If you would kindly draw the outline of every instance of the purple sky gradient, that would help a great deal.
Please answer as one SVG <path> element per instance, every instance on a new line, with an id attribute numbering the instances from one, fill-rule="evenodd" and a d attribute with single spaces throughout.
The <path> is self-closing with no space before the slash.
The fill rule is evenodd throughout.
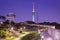
<path id="1" fill-rule="evenodd" d="M 60 23 L 60 0 L 0 0 L 0 15 L 6 16 L 9 12 L 13 12 L 16 16 L 16 22 L 19 22 L 29 20 L 31 21 L 32 19 L 32 9 L 33 1 L 35 2 L 35 6 L 34 4 L 35 8 L 35 22 L 37 22 L 37 15 L 37 13 L 39 17 L 38 18 L 39 18 L 39 22 L 55 22 Z"/>

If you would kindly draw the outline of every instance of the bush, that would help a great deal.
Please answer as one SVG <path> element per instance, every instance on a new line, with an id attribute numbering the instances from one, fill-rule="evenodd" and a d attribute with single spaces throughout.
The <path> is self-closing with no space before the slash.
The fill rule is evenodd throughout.
<path id="1" fill-rule="evenodd" d="M 30 40 L 34 38 L 36 34 L 37 33 L 33 32 L 23 37 L 22 40 Z"/>
<path id="2" fill-rule="evenodd" d="M 22 33 L 22 31 L 19 32 Z"/>
<path id="3" fill-rule="evenodd" d="M 10 33 L 8 31 L 4 30 L 0 30 L 0 38 L 4 38 Z"/>

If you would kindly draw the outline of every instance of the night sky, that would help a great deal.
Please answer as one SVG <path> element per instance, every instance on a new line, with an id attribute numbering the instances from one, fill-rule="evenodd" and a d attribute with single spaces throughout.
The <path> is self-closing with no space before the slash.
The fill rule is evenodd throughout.
<path id="1" fill-rule="evenodd" d="M 13 12 L 16 16 L 16 22 L 20 22 L 29 20 L 30 22 L 32 19 L 32 9 L 33 3 L 34 1 L 35 11 L 35 22 L 37 22 L 37 13 L 38 15 L 38 21 L 41 22 L 55 22 L 60 23 L 60 0 L 0 0 L 0 15 L 6 16 L 9 12 Z"/>

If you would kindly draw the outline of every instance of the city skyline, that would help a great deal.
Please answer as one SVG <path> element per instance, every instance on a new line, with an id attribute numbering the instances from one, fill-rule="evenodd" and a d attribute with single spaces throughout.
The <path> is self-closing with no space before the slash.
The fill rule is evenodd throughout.
<path id="1" fill-rule="evenodd" d="M 20 22 L 30 20 L 28 21 L 32 21 L 32 14 L 33 2 L 36 4 L 34 4 L 35 10 L 35 22 L 37 22 L 37 13 L 38 15 L 38 22 L 55 22 L 60 23 L 60 18 L 59 20 L 60 16 L 60 1 L 58 0 L 0 0 L 0 15 L 6 16 L 8 13 L 13 12 L 16 16 L 16 22 Z"/>

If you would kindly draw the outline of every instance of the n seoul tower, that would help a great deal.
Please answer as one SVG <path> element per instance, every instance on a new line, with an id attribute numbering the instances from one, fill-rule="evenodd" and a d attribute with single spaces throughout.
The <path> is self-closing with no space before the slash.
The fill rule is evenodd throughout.
<path id="1" fill-rule="evenodd" d="M 32 14 L 32 20 L 34 23 L 35 19 L 35 13 L 34 4 L 33 2 Z"/>

